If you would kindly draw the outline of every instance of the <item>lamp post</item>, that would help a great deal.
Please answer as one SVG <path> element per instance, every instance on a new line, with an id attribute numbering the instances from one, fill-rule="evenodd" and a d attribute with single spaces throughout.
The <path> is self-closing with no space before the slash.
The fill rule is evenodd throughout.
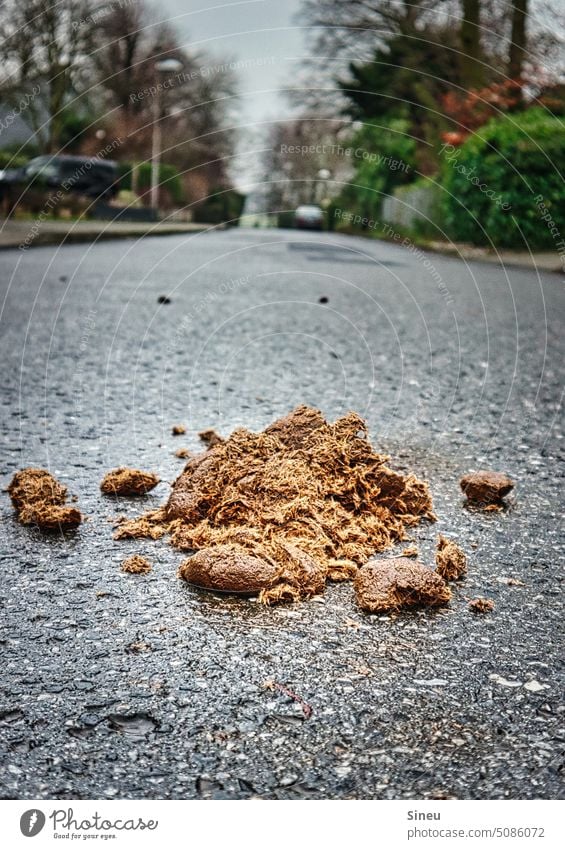
<path id="1" fill-rule="evenodd" d="M 155 62 L 157 89 L 154 99 L 153 110 L 152 145 L 151 168 L 151 182 L 150 199 L 151 207 L 158 211 L 159 199 L 159 169 L 160 165 L 162 141 L 161 140 L 161 97 L 160 74 L 177 72 L 181 70 L 182 64 L 178 59 L 170 58 Z"/>
<path id="2" fill-rule="evenodd" d="M 322 197 L 320 202 L 323 207 L 325 201 L 327 201 L 327 183 L 331 176 L 331 172 L 325 168 L 321 168 L 318 172 L 317 176 L 320 181 L 322 181 Z"/>

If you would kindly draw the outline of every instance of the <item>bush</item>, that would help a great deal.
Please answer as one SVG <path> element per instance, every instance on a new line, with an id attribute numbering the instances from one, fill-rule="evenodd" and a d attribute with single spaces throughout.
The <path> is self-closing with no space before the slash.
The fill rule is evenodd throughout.
<path id="1" fill-rule="evenodd" d="M 355 166 L 355 172 L 349 184 L 336 200 L 336 205 L 365 218 L 375 220 L 379 218 L 384 197 L 392 192 L 396 187 L 413 181 L 416 176 L 415 168 L 416 142 L 409 134 L 409 122 L 403 119 L 389 119 L 385 127 L 375 118 L 375 126 L 367 123 L 354 137 L 349 146 L 353 151 L 352 161 Z"/>
<path id="2" fill-rule="evenodd" d="M 184 200 L 182 183 L 178 169 L 172 165 L 160 163 L 159 172 L 159 181 L 162 191 L 160 189 L 160 197 L 163 197 L 162 192 L 166 192 L 176 204 L 182 204 Z M 137 190 L 140 194 L 148 192 L 151 184 L 151 162 L 143 162 L 138 165 Z M 132 185 L 131 163 L 119 163 L 120 189 L 131 191 Z M 148 194 L 146 198 L 148 203 Z"/>
<path id="3" fill-rule="evenodd" d="M 474 134 L 458 149 L 445 148 L 442 159 L 442 184 L 449 194 L 444 194 L 442 205 L 445 228 L 452 239 L 481 245 L 492 243 L 497 246 L 525 248 L 524 239 L 533 249 L 554 247 L 557 239 L 542 216 L 547 210 L 561 235 L 565 237 L 565 184 L 560 174 L 565 168 L 565 123 L 538 108 L 532 108 L 521 114 L 513 114 L 491 121 Z M 541 195 L 546 210 L 539 205 Z"/>
<path id="4" fill-rule="evenodd" d="M 78 113 L 69 108 L 65 108 L 59 117 L 60 124 L 59 147 L 62 153 L 72 155 L 81 153 L 81 146 L 85 136 L 92 125 L 92 116 Z"/>
<path id="5" fill-rule="evenodd" d="M 214 224 L 228 223 L 232 226 L 237 226 L 245 201 L 245 196 L 236 190 L 219 190 L 217 194 L 212 195 L 194 209 L 194 221 L 199 223 Z"/>
<path id="6" fill-rule="evenodd" d="M 0 151 L 0 168 L 5 169 L 19 168 L 24 166 L 33 158 L 41 154 L 36 145 L 29 143 L 22 145 L 18 143 L 13 143 L 4 146 Z"/>
<path id="7" fill-rule="evenodd" d="M 278 212 L 276 217 L 277 219 L 277 227 L 287 229 L 295 227 L 295 215 L 294 210 L 284 210 Z"/>
<path id="8" fill-rule="evenodd" d="M 7 150 L 0 150 L 0 169 L 15 169 L 24 166 L 29 161 L 29 157 L 22 155 L 15 155 Z"/>

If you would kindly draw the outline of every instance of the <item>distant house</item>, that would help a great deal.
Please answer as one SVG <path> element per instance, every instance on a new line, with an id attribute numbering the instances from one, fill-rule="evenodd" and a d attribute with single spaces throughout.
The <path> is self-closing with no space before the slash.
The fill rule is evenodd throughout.
<path id="1" fill-rule="evenodd" d="M 22 146 L 29 144 L 38 147 L 38 135 L 34 130 L 30 122 L 26 118 L 27 105 L 24 94 L 21 100 L 12 103 L 0 102 L 0 150 L 8 147 L 13 150 L 17 146 Z M 41 131 L 41 137 L 45 139 L 48 128 L 48 112 L 37 98 L 34 104 L 35 119 L 45 123 Z"/>
<path id="2" fill-rule="evenodd" d="M 22 145 L 31 140 L 33 135 L 33 131 L 21 115 L 14 115 L 13 110 L 4 105 L 0 104 L 0 148 L 4 148 L 8 146 Z"/>

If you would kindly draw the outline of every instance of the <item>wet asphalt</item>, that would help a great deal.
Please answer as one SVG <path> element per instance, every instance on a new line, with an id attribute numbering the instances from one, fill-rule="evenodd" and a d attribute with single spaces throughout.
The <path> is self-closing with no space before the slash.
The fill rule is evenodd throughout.
<path id="1" fill-rule="evenodd" d="M 562 388 L 564 296 L 562 276 L 462 261 L 359 238 L 285 231 L 230 231 L 1 253 L 2 485 L 22 466 L 44 466 L 67 485 L 89 520 L 73 533 L 46 536 L 17 524 L 5 492 L 1 501 L 0 740 L 0 796 L 7 798 L 340 798 L 415 799 L 556 798 L 561 790 L 563 708 L 560 693 L 563 441 L 559 404 Z M 174 451 L 201 447 L 196 432 L 211 426 L 226 435 L 237 425 L 259 430 L 301 402 L 318 407 L 331 419 L 353 408 L 367 418 L 373 444 L 391 455 L 394 468 L 413 471 L 430 482 L 439 522 L 418 527 L 411 535 L 430 564 L 439 531 L 458 540 L 469 556 L 469 574 L 446 609 L 368 617 L 355 607 L 351 585 L 331 585 L 323 597 L 290 607 L 263 609 L 256 601 L 205 594 L 174 576 L 182 556 L 163 541 L 112 541 L 112 519 L 160 505 L 183 464 Z M 517 482 L 505 513 L 477 514 L 464 509 L 458 483 L 461 474 L 480 467 L 508 472 Z M 145 498 L 113 500 L 98 492 L 104 472 L 121 464 L 158 472 L 164 481 Z M 133 552 L 148 556 L 154 567 L 148 576 L 124 575 L 119 563 Z M 474 615 L 467 602 L 480 594 L 496 601 L 492 614 Z M 171 436 L 174 424 L 186 424 L 187 436 Z"/>

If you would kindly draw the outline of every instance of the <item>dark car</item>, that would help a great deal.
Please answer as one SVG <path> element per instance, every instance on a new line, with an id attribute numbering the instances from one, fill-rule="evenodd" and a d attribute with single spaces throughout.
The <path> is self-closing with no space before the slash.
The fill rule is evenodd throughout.
<path id="1" fill-rule="evenodd" d="M 110 199 L 116 195 L 119 190 L 118 165 L 115 161 L 67 155 L 57 156 L 44 155 L 34 158 L 21 168 L 0 171 L 0 197 L 12 207 L 19 203 L 29 202 L 34 206 L 38 195 L 54 189 L 67 193 L 72 193 L 95 199 Z"/>

